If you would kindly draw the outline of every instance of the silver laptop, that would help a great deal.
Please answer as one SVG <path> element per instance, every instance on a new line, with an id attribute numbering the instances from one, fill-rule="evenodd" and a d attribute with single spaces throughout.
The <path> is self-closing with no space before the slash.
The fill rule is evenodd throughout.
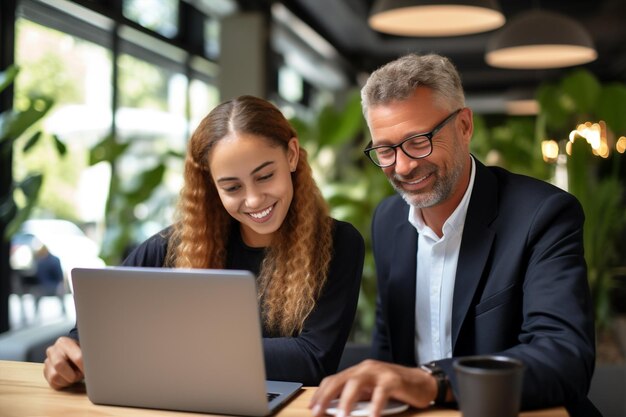
<path id="1" fill-rule="evenodd" d="M 110 267 L 96 269 L 74 268 L 71 273 L 81 347 L 83 352 L 86 388 L 89 399 L 95 404 L 102 404 L 250 416 L 269 415 L 300 389 L 302 383 L 266 381 L 261 328 L 254 275 L 248 271 L 226 270 L 197 270 Z"/>

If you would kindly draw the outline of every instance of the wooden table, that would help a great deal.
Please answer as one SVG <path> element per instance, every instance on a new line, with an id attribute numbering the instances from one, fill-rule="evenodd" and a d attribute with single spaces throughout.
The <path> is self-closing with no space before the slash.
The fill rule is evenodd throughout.
<path id="1" fill-rule="evenodd" d="M 43 365 L 39 363 L 0 361 L 0 417 L 100 417 L 117 416 L 140 417 L 191 417 L 203 414 L 132 408 L 95 405 L 88 400 L 83 383 L 62 391 L 55 391 L 49 387 L 43 376 Z M 315 388 L 305 388 L 286 406 L 277 413 L 275 417 L 310 417 L 311 413 L 307 406 Z M 461 417 L 460 412 L 453 410 L 436 409 L 418 410 L 412 408 L 397 417 Z M 521 413 L 519 417 L 567 417 L 568 415 L 564 408 L 548 409 Z"/>

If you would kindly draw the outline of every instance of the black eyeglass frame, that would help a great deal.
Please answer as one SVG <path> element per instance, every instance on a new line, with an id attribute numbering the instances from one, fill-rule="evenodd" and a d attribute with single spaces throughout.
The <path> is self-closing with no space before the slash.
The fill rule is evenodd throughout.
<path id="1" fill-rule="evenodd" d="M 438 124 L 429 132 L 415 134 L 408 137 L 398 144 L 392 145 L 382 145 L 371 147 L 372 141 L 370 141 L 369 146 L 363 151 L 370 161 L 380 168 L 386 168 L 394 165 L 397 160 L 397 148 L 400 148 L 406 156 L 412 159 L 420 159 L 428 157 L 433 152 L 433 147 L 432 138 L 450 121 L 464 109 L 463 107 L 454 111 L 446 117 L 443 121 Z M 424 137 L 428 140 L 430 147 L 429 152 L 422 156 L 416 157 L 412 156 L 405 150 L 403 146 L 405 143 L 419 137 Z M 393 163 L 382 165 L 375 161 L 375 159 L 371 156 L 371 152 L 383 148 L 388 148 L 394 151 Z"/>

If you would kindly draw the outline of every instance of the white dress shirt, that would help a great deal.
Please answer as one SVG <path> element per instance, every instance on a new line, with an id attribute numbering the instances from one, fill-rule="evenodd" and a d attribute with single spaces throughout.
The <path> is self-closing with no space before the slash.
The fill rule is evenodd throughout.
<path id="1" fill-rule="evenodd" d="M 469 185 L 460 203 L 451 215 L 445 222 L 442 229 L 443 234 L 440 239 L 432 229 L 425 224 L 420 210 L 411 206 L 409 212 L 409 221 L 416 229 L 419 235 L 418 240 L 416 278 L 416 297 L 415 320 L 416 325 L 415 340 L 415 350 L 416 364 L 424 363 L 452 356 L 451 330 L 451 323 L 454 285 L 462 235 L 468 206 L 473 187 L 475 175 L 475 162 L 471 156 L 471 171 Z"/>

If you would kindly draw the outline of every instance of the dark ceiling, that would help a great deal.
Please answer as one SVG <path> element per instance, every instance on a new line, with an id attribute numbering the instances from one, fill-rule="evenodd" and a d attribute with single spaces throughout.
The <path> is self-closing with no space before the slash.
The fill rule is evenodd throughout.
<path id="1" fill-rule="evenodd" d="M 368 73 L 385 63 L 408 52 L 424 53 L 433 52 L 448 56 L 455 63 L 461 74 L 468 97 L 474 95 L 496 95 L 512 89 L 531 89 L 543 81 L 557 79 L 572 68 L 543 70 L 513 70 L 492 68 L 485 63 L 484 57 L 485 47 L 492 32 L 465 36 L 429 38 L 402 37 L 382 34 L 370 29 L 367 23 L 368 14 L 374 0 L 280 0 L 288 9 L 322 36 L 345 58 L 347 68 L 355 78 L 361 73 Z M 626 0 L 590 0 L 584 1 L 562 0 L 499 0 L 501 8 L 508 22 L 523 11 L 536 7 L 561 13 L 577 20 L 588 30 L 594 41 L 598 54 L 598 60 L 583 66 L 590 70 L 603 82 L 615 81 L 626 82 Z"/>

